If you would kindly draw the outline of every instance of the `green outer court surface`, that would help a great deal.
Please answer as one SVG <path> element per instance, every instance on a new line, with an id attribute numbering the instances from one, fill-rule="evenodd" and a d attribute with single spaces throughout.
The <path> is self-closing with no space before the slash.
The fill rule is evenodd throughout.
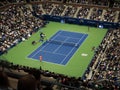
<path id="1" fill-rule="evenodd" d="M 94 55 L 94 51 L 92 51 L 92 47 L 96 46 L 95 47 L 97 48 L 100 44 L 107 32 L 107 29 L 103 29 L 92 27 L 84 26 L 69 24 L 65 24 L 54 22 L 48 22 L 50 23 L 46 25 L 46 27 L 39 29 L 39 31 L 38 32 L 33 34 L 29 39 L 25 41 L 20 43 L 16 46 L 10 49 L 7 54 L 1 55 L 0 58 L 1 59 L 7 60 L 16 64 L 27 66 L 40 69 L 40 65 L 43 70 L 48 70 L 52 72 L 53 72 L 70 76 L 78 77 L 82 77 L 85 71 L 92 59 Z M 59 30 L 63 30 L 77 32 L 88 34 L 88 37 L 86 39 L 78 49 L 75 54 L 74 54 L 66 65 L 62 65 L 46 62 L 41 62 L 38 60 L 33 60 L 29 58 L 27 58 L 28 55 L 39 47 L 39 46 L 43 44 L 40 42 L 39 41 L 40 38 L 39 33 L 42 32 L 46 34 L 48 40 L 53 35 Z M 31 42 L 33 41 L 37 41 L 37 43 L 36 45 L 32 45 Z"/>

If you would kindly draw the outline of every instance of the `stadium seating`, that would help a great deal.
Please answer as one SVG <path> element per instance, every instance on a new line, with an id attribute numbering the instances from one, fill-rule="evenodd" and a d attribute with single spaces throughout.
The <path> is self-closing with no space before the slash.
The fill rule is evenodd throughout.
<path id="1" fill-rule="evenodd" d="M 9 4 L 9 8 L 5 10 L 0 12 L 1 16 L 0 19 L 0 50 L 0 54 L 7 53 L 5 52 L 14 46 L 15 46 L 20 42 L 25 40 L 29 38 L 33 33 L 37 31 L 38 28 L 40 28 L 45 25 L 45 24 L 44 20 L 40 20 L 37 18 L 33 16 L 33 12 L 40 16 L 45 14 L 57 16 L 66 16 L 76 18 L 82 18 L 100 21 L 115 22 L 120 23 L 120 10 L 118 9 L 114 10 L 115 8 L 119 8 L 120 4 L 120 3 L 115 2 L 113 6 L 114 8 L 112 9 L 108 8 L 109 3 L 105 0 L 100 0 L 97 2 L 98 0 L 66 0 L 66 4 L 64 6 L 62 0 L 52 0 L 46 1 L 49 3 L 44 3 L 44 0 L 36 0 L 31 1 L 33 8 L 33 10 L 30 5 L 22 5 L 19 3 L 26 3 L 25 0 L 18 0 L 14 1 L 10 0 L 5 0 L 4 2 L 0 3 L 1 8 Z M 13 89 L 13 90 L 17 90 L 18 80 L 26 75 L 31 74 L 35 77 L 37 85 L 38 90 L 50 90 L 108 90 L 120 90 L 120 55 L 119 57 L 120 52 L 119 47 L 120 49 L 120 28 L 113 28 L 112 30 L 108 30 L 108 31 L 98 48 L 96 49 L 95 54 L 85 73 L 83 77 L 76 78 L 74 77 L 70 77 L 60 74 L 48 71 L 49 70 L 42 70 L 41 66 L 39 69 L 33 68 L 12 63 L 4 60 L 0 60 L 0 71 L 4 71 L 7 74 L 10 85 L 9 87 Z M 74 4 L 79 4 L 83 6 L 79 6 L 75 7 Z M 39 1 L 40 1 L 40 4 L 34 4 Z M 88 5 L 88 7 L 84 7 L 84 5 Z M 17 83 L 17 84 L 14 84 L 13 82 Z M 12 4 L 15 3 L 15 5 Z"/>

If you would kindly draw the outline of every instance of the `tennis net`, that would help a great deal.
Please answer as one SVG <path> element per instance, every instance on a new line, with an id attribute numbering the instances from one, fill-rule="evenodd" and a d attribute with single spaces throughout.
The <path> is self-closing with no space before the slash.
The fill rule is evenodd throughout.
<path id="1" fill-rule="evenodd" d="M 51 43 L 62 45 L 71 46 L 78 47 L 79 45 L 79 43 L 70 42 L 66 41 L 54 40 L 49 40 L 46 42 Z"/>

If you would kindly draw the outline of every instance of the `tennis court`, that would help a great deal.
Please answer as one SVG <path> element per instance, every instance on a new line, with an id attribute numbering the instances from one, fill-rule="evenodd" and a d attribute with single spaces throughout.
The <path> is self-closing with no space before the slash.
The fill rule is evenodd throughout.
<path id="1" fill-rule="evenodd" d="M 47 26 L 41 29 L 39 29 L 39 31 L 35 33 L 28 39 L 20 43 L 16 46 L 10 49 L 7 54 L 4 54 L 0 56 L 0 59 L 9 61 L 10 62 L 21 65 L 39 69 L 40 67 L 44 70 L 46 70 L 57 73 L 66 75 L 72 77 L 82 77 L 87 67 L 91 61 L 92 57 L 93 59 L 94 52 L 90 50 L 93 46 L 98 47 L 101 42 L 106 34 L 106 32 L 109 30 L 105 29 L 102 29 L 98 28 L 90 27 L 90 31 L 88 31 L 88 27 L 79 25 L 67 24 L 66 23 L 64 24 L 56 22 L 50 22 Z M 43 42 L 45 43 L 38 42 L 40 38 L 40 32 L 41 32 L 45 33 L 48 39 L 61 40 L 61 38 L 58 38 L 58 35 L 64 34 L 64 36 L 66 36 L 65 33 L 66 31 L 67 36 L 71 36 L 71 37 L 74 43 L 76 41 L 72 38 L 77 38 L 78 36 L 79 40 L 83 37 L 82 36 L 87 34 L 88 35 L 84 41 L 80 41 L 81 43 L 81 45 L 77 47 L 77 46 L 75 47 L 74 44 L 68 45 L 69 44 L 61 46 L 60 45 L 60 43 L 69 41 L 71 39 L 63 41 L 63 39 L 62 38 L 62 42 L 57 43 L 53 42 Z M 73 48 L 78 48 L 77 49 L 76 51 L 72 51 L 73 55 L 70 56 L 70 52 L 68 56 L 71 59 L 65 59 L 67 60 L 66 65 L 64 61 L 63 63 L 62 62 L 63 59 L 58 59 L 57 57 L 56 54 L 52 55 L 55 56 L 50 58 L 51 52 L 52 54 L 54 49 L 55 51 L 56 49 L 55 54 L 56 53 L 63 54 L 66 56 L 65 54 L 71 50 L 72 50 L 72 46 Z M 45 55 L 43 55 L 43 62 L 40 62 L 39 59 L 39 55 L 46 51 L 46 52 L 48 51 L 50 53 L 45 53 Z M 31 42 L 36 40 L 37 44 L 33 45 L 32 46 Z M 67 46 L 67 50 L 62 49 L 60 49 L 65 47 Z M 56 45 L 58 45 L 59 47 L 57 51 Z M 87 54 L 87 56 L 82 56 L 82 54 Z M 57 63 L 53 60 L 56 60 L 54 58 L 57 58 Z M 32 55 L 36 53 L 38 53 L 34 56 Z M 68 50 L 68 47 L 70 47 L 71 49 Z M 58 63 L 58 60 L 62 60 L 61 61 L 59 61 Z M 61 62 L 62 63 L 61 65 L 60 63 Z M 36 52 L 38 51 L 39 53 Z M 62 34 L 61 32 L 62 30 Z M 66 39 L 65 37 L 64 39 Z M 38 58 L 37 56 L 38 54 Z M 68 32 L 70 33 L 67 33 Z M 39 51 L 40 50 L 42 51 Z M 47 55 L 48 54 L 50 55 Z M 28 57 L 29 56 L 31 57 Z"/>
<path id="2" fill-rule="evenodd" d="M 50 39 L 46 41 L 39 47 L 28 56 L 28 58 L 32 58 L 34 60 L 40 60 L 40 56 L 42 56 L 42 60 L 48 62 L 59 64 L 64 65 L 66 65 L 70 59 L 74 54 L 78 48 L 79 48 L 86 38 L 87 38 L 88 34 L 81 33 L 75 32 L 66 31 L 62 30 L 59 30 L 58 32 L 53 35 Z"/>

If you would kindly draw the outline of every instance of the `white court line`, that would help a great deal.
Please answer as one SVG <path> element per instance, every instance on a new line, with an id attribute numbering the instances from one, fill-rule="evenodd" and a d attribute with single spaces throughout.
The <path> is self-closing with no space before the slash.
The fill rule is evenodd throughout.
<path id="1" fill-rule="evenodd" d="M 53 53 L 57 52 L 58 49 L 65 43 L 67 42 L 64 42 L 71 38 L 72 37 L 66 37 L 66 38 L 58 48 L 53 51 Z M 75 43 L 73 42 L 68 42 L 71 43 Z M 76 43 L 77 44 L 80 40 Z"/>
<path id="2" fill-rule="evenodd" d="M 81 38 L 76 38 L 68 36 L 59 35 L 57 36 L 63 37 L 75 39 L 79 39 Z"/>
<path id="3" fill-rule="evenodd" d="M 53 52 L 54 53 L 59 49 L 68 38 L 66 38 L 63 42 L 63 43 L 59 45 L 60 46 L 56 48 Z"/>
<path id="4" fill-rule="evenodd" d="M 46 47 L 49 43 L 48 43 L 45 45 L 39 50 L 34 54 L 31 56 L 31 58 L 38 54 L 40 51 L 47 52 L 43 50 L 42 49 Z M 66 56 L 62 62 L 66 59 L 69 54 L 70 53 L 71 53 L 74 48 L 66 55 L 58 53 L 53 53 L 59 55 Z M 61 32 L 60 32 L 56 35 L 55 36 L 52 40 L 54 40 L 54 38 L 56 38 L 58 36 L 62 36 L 62 35 L 59 34 L 63 32 L 62 30 Z M 67 37 L 67 39 L 70 38 L 72 37 L 70 37 L 64 36 L 62 37 Z M 58 49 L 54 51 L 54 52 L 58 50 L 60 47 L 61 46 L 63 45 L 60 45 Z M 74 38 L 77 39 L 79 38 Z M 82 38 L 79 40 L 80 41 Z M 51 53 L 50 51 L 49 53 Z M 83 36 L 82 35 L 82 37 L 83 37 Z M 66 40 L 65 39 L 65 41 L 66 41 Z"/>
<path id="5" fill-rule="evenodd" d="M 54 54 L 61 46 L 62 46 L 65 41 L 71 38 L 74 39 L 80 39 L 78 38 L 74 38 L 67 36 L 60 35 L 61 32 L 62 34 L 62 30 L 58 35 L 55 36 L 67 37 L 66 38 L 63 42 L 58 48 L 53 51 Z M 78 43 L 81 39 L 77 42 Z M 53 40 L 55 39 L 50 39 Z M 73 43 L 75 42 L 70 42 Z"/>
<path id="6" fill-rule="evenodd" d="M 79 43 L 83 37 L 84 36 L 86 35 L 84 33 L 83 35 L 79 40 L 77 43 L 79 44 Z"/>
<path id="7" fill-rule="evenodd" d="M 66 56 L 66 55 L 58 53 L 53 53 L 49 51 L 41 50 L 40 51 L 48 53 L 52 54 L 50 53 L 55 54 L 65 56 Z"/>
<path id="8" fill-rule="evenodd" d="M 55 53 L 53 53 L 58 55 L 67 56 L 65 54 Z"/>
<path id="9" fill-rule="evenodd" d="M 39 53 L 42 49 L 46 47 L 49 43 L 48 43 L 45 45 L 39 50 L 34 54 L 32 54 L 34 55 L 30 57 L 33 57 Z M 58 36 L 56 34 L 56 36 L 54 38 Z M 60 31 L 60 33 L 61 33 L 61 32 Z M 43 42 L 43 44 L 44 44 L 44 43 Z"/>
<path id="10" fill-rule="evenodd" d="M 86 32 L 82 32 L 76 31 L 77 32 L 73 31 L 65 30 L 61 30 L 59 31 L 65 32 L 69 32 L 77 34 L 86 34 Z"/>
<path id="11" fill-rule="evenodd" d="M 55 55 L 55 53 L 63 44 L 60 45 L 60 46 L 56 48 L 53 52 Z M 62 33 L 62 31 L 58 33 L 54 38 L 60 36 L 60 33 Z M 50 39 L 53 40 L 55 39 Z"/>
<path id="12" fill-rule="evenodd" d="M 62 64 L 64 61 L 69 55 L 73 50 L 75 48 L 74 46 L 71 50 L 62 61 L 60 64 Z M 79 41 L 81 41 L 81 39 L 84 38 L 82 37 L 86 35 L 83 35 Z"/>
<path id="13" fill-rule="evenodd" d="M 77 43 L 75 42 L 77 45 L 81 39 L 79 38 L 69 37 L 71 36 L 65 36 L 58 34 L 57 36 L 68 38 L 71 39 L 69 38 L 78 40 L 79 39 L 79 41 Z M 86 34 L 82 34 L 81 32 L 82 37 L 83 35 L 87 35 Z M 71 41 L 70 43 L 75 43 Z M 63 32 L 65 31 L 60 31 Z M 55 39 L 50 39 L 53 40 Z M 59 39 L 58 41 L 60 41 Z M 78 34 L 79 34 L 79 33 L 78 32 Z M 61 42 L 62 42 L 62 41 L 61 40 Z M 64 41 L 63 42 L 64 44 Z"/>
<path id="14" fill-rule="evenodd" d="M 33 57 L 39 53 L 42 49 L 46 47 L 49 43 L 46 44 L 39 50 L 34 54 L 33 54 L 32 58 Z M 43 42 L 43 44 L 44 44 L 44 43 Z M 41 47 L 41 46 L 40 45 L 40 47 Z M 37 49 L 38 49 L 38 48 L 37 47 Z"/>

